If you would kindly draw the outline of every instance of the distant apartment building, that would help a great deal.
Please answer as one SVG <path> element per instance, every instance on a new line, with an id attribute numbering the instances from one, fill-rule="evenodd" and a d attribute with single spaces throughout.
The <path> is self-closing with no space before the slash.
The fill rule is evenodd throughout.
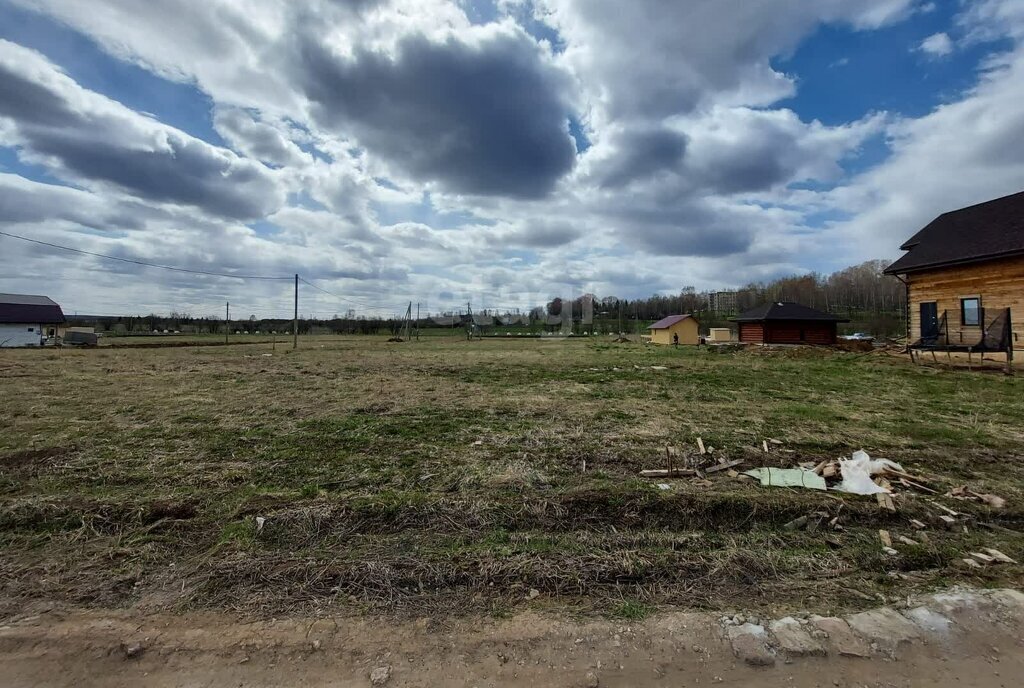
<path id="1" fill-rule="evenodd" d="M 712 312 L 725 314 L 737 312 L 737 293 L 734 291 L 719 291 L 717 292 L 710 292 L 708 296 L 709 302 L 709 308 Z"/>

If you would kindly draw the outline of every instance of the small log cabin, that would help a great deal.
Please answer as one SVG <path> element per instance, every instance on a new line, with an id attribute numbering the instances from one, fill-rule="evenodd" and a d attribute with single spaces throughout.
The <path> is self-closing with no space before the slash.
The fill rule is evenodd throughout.
<path id="1" fill-rule="evenodd" d="M 796 344 L 835 345 L 837 338 L 837 324 L 849 320 L 792 302 L 775 302 L 761 305 L 730 319 L 738 324 L 739 342 L 746 342 L 772 344 Z"/>
<path id="2" fill-rule="evenodd" d="M 950 344 L 977 342 L 988 323 L 985 313 L 1009 309 L 1014 341 L 1024 332 L 1024 191 L 1015 194 L 942 214 L 906 241 L 900 248 L 908 252 L 884 271 L 903 280 L 907 289 L 908 321 L 908 341 L 912 343 L 936 337 L 944 313 L 945 332 Z"/>

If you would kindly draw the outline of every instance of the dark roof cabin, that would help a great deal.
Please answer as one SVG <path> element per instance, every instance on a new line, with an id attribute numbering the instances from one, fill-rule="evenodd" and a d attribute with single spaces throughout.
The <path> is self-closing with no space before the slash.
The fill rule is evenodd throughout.
<path id="1" fill-rule="evenodd" d="M 942 214 L 916 233 L 900 247 L 907 253 L 885 269 L 885 273 L 900 276 L 907 286 L 908 334 L 911 347 L 975 351 L 1005 351 L 1011 359 L 1014 340 L 1024 333 L 1020 325 L 1024 322 L 1024 191 Z"/>
<path id="2" fill-rule="evenodd" d="M 916 233 L 899 247 L 907 253 L 884 270 L 888 274 L 904 274 L 1016 256 L 1024 256 L 1024 191 L 1015 194 L 942 214 Z"/>
<path id="3" fill-rule="evenodd" d="M 738 324 L 740 342 L 773 344 L 802 344 L 831 345 L 836 343 L 837 335 L 837 323 L 849 320 L 792 302 L 774 302 L 761 305 L 730 319 Z"/>

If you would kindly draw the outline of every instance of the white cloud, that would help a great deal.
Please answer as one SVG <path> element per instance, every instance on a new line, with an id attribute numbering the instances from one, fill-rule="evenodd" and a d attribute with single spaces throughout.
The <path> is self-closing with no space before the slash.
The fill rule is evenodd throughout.
<path id="1" fill-rule="evenodd" d="M 930 35 L 926 38 L 918 45 L 917 50 L 931 57 L 943 57 L 949 55 L 953 50 L 953 42 L 947 33 L 941 32 Z"/>
<path id="2" fill-rule="evenodd" d="M 96 40 L 107 52 L 168 78 L 196 86 L 214 102 L 210 120 L 226 147 L 199 140 L 81 86 L 36 52 L 0 44 L 1 87 L 18 97 L 0 99 L 0 143 L 74 188 L 0 174 L 0 225 L 79 248 L 195 267 L 317 277 L 325 287 L 366 305 L 395 309 L 412 299 L 435 309 L 458 302 L 531 305 L 574 290 L 639 295 L 683 286 L 716 287 L 893 254 L 900 241 L 940 211 L 1024 187 L 1021 47 L 1024 14 L 1013 0 L 980 0 L 965 7 L 951 31 L 967 43 L 1010 38 L 1013 49 L 990 59 L 977 87 L 921 118 L 900 120 L 882 113 L 835 125 L 808 120 L 776 103 L 800 89 L 799 77 L 773 69 L 773 58 L 790 54 L 823 23 L 869 32 L 927 10 L 916 0 L 824 0 L 775 4 L 720 0 L 665 3 L 658 0 L 500 0 L 498 21 L 476 26 L 453 0 L 370 0 L 243 3 L 238 0 L 77 3 L 24 1 Z M 258 303 L 289 303 L 288 285 L 192 279 L 124 265 L 114 274 L 94 269 L 100 262 L 5 243 L 26 274 L 75 306 L 201 309 L 227 298 L 254 313 Z M 892 157 L 852 178 L 842 167 L 869 140 L 883 135 Z M 337 299 L 306 289 L 301 301 L 322 314 L 346 309 Z M 567 128 L 570 115 L 581 123 L 592 147 L 577 156 Z M 559 36 L 550 46 L 532 36 L 539 23 Z M 30 285 L 0 276 L 0 289 L 19 291 Z M 948 45 L 931 44 L 931 57 L 955 49 L 948 34 Z M 822 231 L 815 216 L 841 217 Z"/>
<path id="3" fill-rule="evenodd" d="M 5 143 L 19 146 L 21 159 L 47 166 L 64 179 L 96 189 L 110 188 L 156 202 L 191 204 L 219 215 L 252 219 L 273 211 L 284 202 L 284 194 L 267 168 L 146 117 L 106 97 L 84 89 L 38 53 L 11 42 L 0 39 L 0 87 L 5 95 L 0 101 L 0 118 L 6 119 Z"/>
<path id="4" fill-rule="evenodd" d="M 1024 82 L 1024 50 L 1018 46 L 982 77 L 979 85 L 955 101 L 942 105 L 924 117 L 896 122 L 888 129 L 893 155 L 884 164 L 859 176 L 830 195 L 830 202 L 854 215 L 851 220 L 837 224 L 829 235 L 850 246 L 847 254 L 853 258 L 885 256 L 896 257 L 898 244 L 940 213 L 1024 190 L 1024 110 L 1020 85 Z"/>

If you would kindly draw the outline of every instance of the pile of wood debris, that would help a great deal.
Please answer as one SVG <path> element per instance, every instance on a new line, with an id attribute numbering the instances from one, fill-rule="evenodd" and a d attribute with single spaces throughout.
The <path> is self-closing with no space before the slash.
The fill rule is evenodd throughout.
<path id="1" fill-rule="evenodd" d="M 888 492 L 880 492 L 875 495 L 879 508 L 894 513 L 897 509 L 894 499 L 895 492 L 894 484 L 922 493 L 933 495 L 940 494 L 939 490 L 930 487 L 935 481 L 927 477 L 916 475 L 890 467 L 885 467 L 882 471 L 872 477 L 873 482 Z M 839 459 L 818 462 L 818 464 L 808 463 L 801 464 L 802 467 L 823 477 L 829 487 L 834 487 L 841 482 L 842 476 Z"/>
<path id="2" fill-rule="evenodd" d="M 964 501 L 974 501 L 984 503 L 993 508 L 1000 509 L 1006 507 L 1006 499 L 993 494 L 979 493 L 973 491 L 964 486 L 959 486 L 947 492 L 945 496 Z"/>
<path id="3" fill-rule="evenodd" d="M 999 564 L 1017 564 L 1016 560 L 1011 558 L 1000 551 L 992 548 L 983 548 L 985 552 L 970 552 L 968 557 L 962 559 L 963 563 L 972 568 L 979 568 Z"/>
<path id="4" fill-rule="evenodd" d="M 878 465 L 869 479 L 881 489 L 875 495 L 879 509 L 895 513 L 900 495 L 896 490 L 897 486 L 916 493 L 932 496 L 943 496 L 959 500 L 983 503 L 994 509 L 1003 509 L 1007 500 L 994 494 L 976 492 L 963 485 L 944 492 L 937 487 L 939 480 L 903 470 L 898 464 L 883 459 L 871 462 Z M 731 460 L 698 437 L 696 441 L 696 453 L 683 454 L 674 446 L 665 446 L 665 468 L 640 470 L 639 475 L 645 478 L 694 478 L 701 484 L 710 486 L 707 476 L 723 472 L 731 478 L 749 478 L 752 471 L 742 474 L 734 470 L 745 462 L 743 458 Z M 814 473 L 824 479 L 827 490 L 838 489 L 843 481 L 842 466 L 840 458 L 818 462 L 805 462 L 798 464 L 800 469 Z M 930 499 L 930 503 L 943 512 L 938 516 L 947 528 L 957 527 L 963 515 Z M 762 439 L 760 448 L 766 455 L 782 450 L 777 447 L 783 443 L 779 439 Z M 857 451 L 853 459 L 860 453 L 866 461 L 867 455 Z"/>
<path id="5" fill-rule="evenodd" d="M 714 446 L 705 446 L 702 439 L 698 437 L 697 442 L 698 454 L 686 454 L 681 457 L 678 448 L 671 446 L 665 446 L 666 467 L 662 469 L 655 469 L 641 470 L 639 476 L 649 478 L 664 478 L 693 477 L 703 480 L 706 475 L 727 471 L 730 477 L 737 477 L 737 472 L 733 469 L 745 462 L 742 458 L 730 461 L 722 454 L 718 453 L 716 458 Z"/>

